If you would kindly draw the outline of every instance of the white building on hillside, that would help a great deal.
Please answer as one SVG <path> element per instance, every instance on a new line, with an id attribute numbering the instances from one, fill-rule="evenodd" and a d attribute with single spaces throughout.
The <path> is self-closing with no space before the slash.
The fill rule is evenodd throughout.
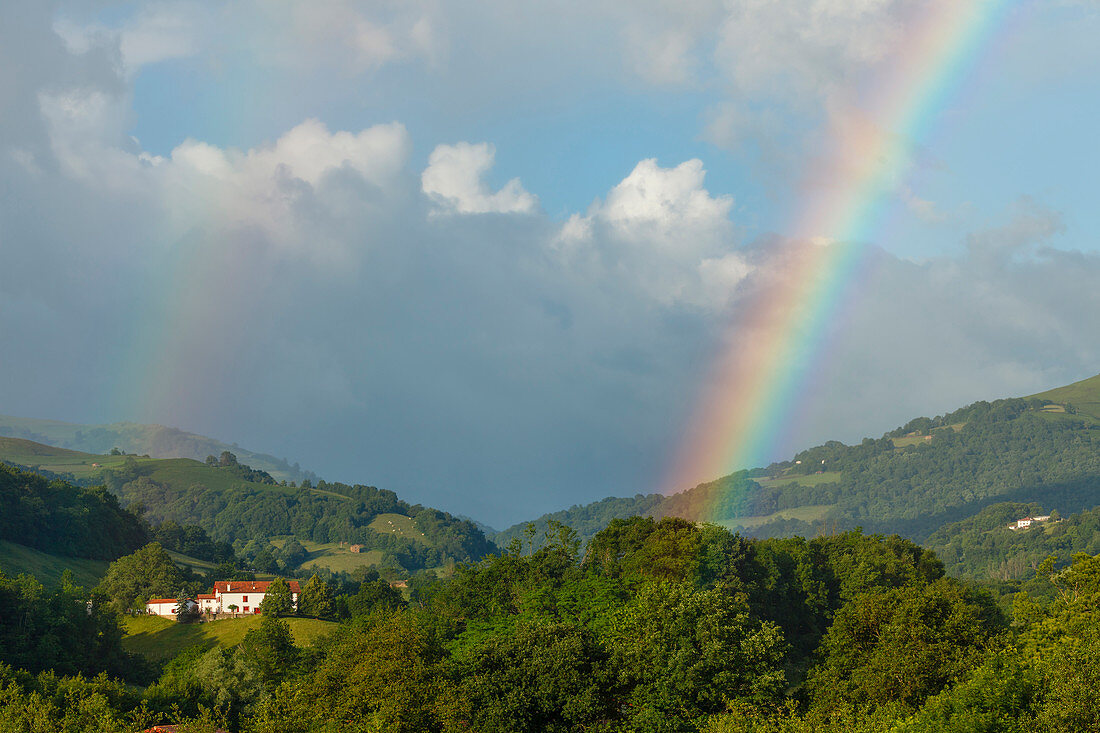
<path id="1" fill-rule="evenodd" d="M 1045 515 L 1043 516 L 1026 517 L 1015 522 L 1009 524 L 1007 528 L 1014 530 L 1028 528 L 1035 524 L 1045 522 L 1050 520 L 1050 515 Z"/>
<path id="2" fill-rule="evenodd" d="M 223 613 L 231 612 L 247 614 L 251 613 L 256 614 L 260 613 L 260 604 L 265 596 L 272 581 L 220 581 L 215 583 L 214 591 L 218 612 Z M 297 580 L 286 581 L 290 589 L 292 604 L 296 610 L 300 588 Z M 236 606 L 236 610 L 230 609 L 230 605 Z"/>
<path id="3" fill-rule="evenodd" d="M 211 594 L 201 594 L 197 596 L 197 607 L 202 613 L 219 614 L 223 613 L 246 614 L 260 614 L 260 605 L 273 581 L 217 581 Z M 146 606 L 147 613 L 165 617 L 175 617 L 177 609 L 176 599 L 150 599 Z M 300 586 L 298 580 L 285 581 L 290 589 L 292 605 L 296 610 Z"/>
<path id="4" fill-rule="evenodd" d="M 154 599 L 150 599 L 147 603 L 146 609 L 148 613 L 166 617 L 175 617 L 177 613 L 177 599 L 169 598 L 158 598 Z M 189 606 L 193 607 L 195 605 L 194 601 L 188 601 Z"/>

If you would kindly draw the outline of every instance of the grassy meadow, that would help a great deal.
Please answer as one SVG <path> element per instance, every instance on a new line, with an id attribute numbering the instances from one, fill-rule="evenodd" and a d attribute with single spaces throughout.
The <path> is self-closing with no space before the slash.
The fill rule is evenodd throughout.
<path id="1" fill-rule="evenodd" d="M 181 624 L 172 620 L 150 615 L 124 618 L 124 631 L 123 646 L 127 651 L 140 654 L 154 661 L 171 659 L 187 648 L 198 645 L 208 649 L 217 646 L 226 647 L 238 645 L 248 631 L 259 626 L 262 616 L 256 615 L 198 623 Z M 315 641 L 336 629 L 338 623 L 316 619 L 286 618 L 296 645 L 304 647 L 313 645 Z"/>
<path id="2" fill-rule="evenodd" d="M 1100 421 L 1100 374 L 1093 377 L 1065 386 L 1034 395 L 1031 397 L 1049 400 L 1059 405 L 1072 404 L 1080 414 Z"/>
<path id="3" fill-rule="evenodd" d="M 50 586 L 60 585 L 62 575 L 66 569 L 71 570 L 74 576 L 74 582 L 78 585 L 89 587 L 97 585 L 106 572 L 109 562 L 83 558 L 73 558 L 50 554 L 28 547 L 0 539 L 0 570 L 10 577 L 23 573 L 36 577 L 43 585 Z"/>
<path id="4" fill-rule="evenodd" d="M 381 534 L 390 534 L 409 539 L 424 542 L 424 533 L 417 529 L 413 519 L 405 515 L 390 513 L 384 513 L 376 516 L 367 527 Z"/>
<path id="5" fill-rule="evenodd" d="M 382 558 L 382 551 L 372 550 L 359 553 L 351 553 L 348 543 L 319 543 L 308 540 L 298 540 L 308 553 L 307 559 L 300 565 L 298 574 L 306 578 L 313 570 L 326 568 L 335 572 L 353 572 L 363 566 L 370 567 L 380 565 Z M 269 542 L 280 549 L 287 540 L 286 538 L 276 538 Z"/>
<path id="6" fill-rule="evenodd" d="M 18 438 L 0 437 L 0 459 L 24 466 L 37 466 L 55 473 L 69 473 L 81 478 L 93 475 L 105 468 L 122 466 L 124 456 L 97 455 L 50 446 Z"/>
<path id="7" fill-rule="evenodd" d="M 760 526 L 776 519 L 794 519 L 806 522 L 811 522 L 823 519 L 834 505 L 807 505 L 779 511 L 768 515 L 742 517 L 719 521 L 714 523 L 732 530 L 743 529 L 749 529 Z"/>
<path id="8" fill-rule="evenodd" d="M 841 477 L 841 472 L 827 471 L 825 472 L 803 475 L 794 475 L 775 478 L 759 478 L 753 479 L 763 486 L 770 487 L 783 486 L 796 484 L 803 486 L 815 486 L 826 483 L 836 483 Z"/>

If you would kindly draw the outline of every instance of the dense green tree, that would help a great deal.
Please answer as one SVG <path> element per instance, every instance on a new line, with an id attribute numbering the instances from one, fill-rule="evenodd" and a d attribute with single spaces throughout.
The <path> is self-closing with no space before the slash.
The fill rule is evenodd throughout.
<path id="1" fill-rule="evenodd" d="M 281 578 L 276 578 L 268 587 L 263 600 L 260 605 L 263 615 L 277 618 L 293 614 L 294 610 L 293 599 L 289 585 Z"/>
<path id="2" fill-rule="evenodd" d="M 467 721 L 472 730 L 517 733 L 552 733 L 560 731 L 597 730 L 619 714 L 620 684 L 609 664 L 609 655 L 591 632 L 583 627 L 536 622 L 521 625 L 511 633 L 496 635 L 465 651 L 462 657 L 454 662 L 451 672 L 458 680 L 448 717 Z"/>
<path id="3" fill-rule="evenodd" d="M 666 581 L 644 585 L 635 600 L 620 610 L 611 636 L 623 683 L 630 689 L 627 699 L 631 710 L 632 729 L 641 731 L 680 730 L 698 724 L 705 716 L 723 711 L 731 700 L 746 700 L 758 703 L 778 701 L 785 687 L 785 676 L 780 666 L 786 646 L 777 626 L 752 619 L 744 597 L 726 595 L 717 590 L 698 590 L 686 584 Z"/>
<path id="4" fill-rule="evenodd" d="M 117 498 L 103 487 L 80 488 L 59 480 L 50 481 L 34 473 L 19 470 L 0 461 L 0 538 L 57 555 L 112 560 L 133 551 L 146 542 L 145 530 L 136 516 L 121 508 Z"/>
<path id="5" fill-rule="evenodd" d="M 254 729 L 274 733 L 312 733 L 349 730 L 375 730 L 393 733 L 427 733 L 442 730 L 448 707 L 439 701 L 453 698 L 440 665 L 444 650 L 438 638 L 426 623 L 407 610 L 388 615 L 374 615 L 366 623 L 344 628 L 328 648 L 323 659 L 310 673 L 285 681 L 262 706 L 253 724 Z M 462 730 L 463 726 L 455 719 L 453 730 Z"/>
<path id="6" fill-rule="evenodd" d="M 302 587 L 298 599 L 298 615 L 308 617 L 326 619 L 335 618 L 336 608 L 335 598 L 330 587 L 314 573 Z"/>
<path id="7" fill-rule="evenodd" d="M 278 558 L 283 565 L 288 568 L 296 568 L 308 558 L 308 553 L 304 547 L 297 539 L 292 537 L 285 541 L 278 554 Z"/>
<path id="8" fill-rule="evenodd" d="M 272 685 L 279 682 L 291 672 L 299 657 L 299 650 L 294 644 L 288 624 L 284 620 L 266 614 L 261 620 L 259 627 L 250 630 L 245 636 L 241 644 L 241 650 L 245 660 L 255 670 L 258 677 L 265 685 Z"/>
<path id="9" fill-rule="evenodd" d="M 26 574 L 13 579 L 0 574 L 0 662 L 35 672 L 50 670 L 63 674 L 94 674 L 103 671 L 130 676 L 134 672 L 139 672 L 141 665 L 130 659 L 121 646 L 122 632 L 117 615 L 107 605 L 104 597 L 68 583 L 49 591 Z"/>
<path id="10" fill-rule="evenodd" d="M 151 598 L 173 597 L 183 585 L 183 575 L 170 556 L 158 543 L 153 542 L 131 554 L 117 560 L 110 565 L 98 589 L 108 597 L 112 606 L 119 612 L 142 608 L 145 601 Z"/>
<path id="11" fill-rule="evenodd" d="M 358 593 L 347 598 L 347 607 L 352 617 L 367 616 L 376 609 L 394 610 L 405 606 L 405 602 L 400 593 L 387 582 L 381 579 L 366 581 L 361 584 Z"/>
<path id="12" fill-rule="evenodd" d="M 176 620 L 180 623 L 189 623 L 198 620 L 201 615 L 198 605 L 192 594 L 188 593 L 185 589 L 181 589 L 176 595 Z"/>
<path id="13" fill-rule="evenodd" d="M 815 708 L 823 713 L 850 705 L 871 708 L 895 703 L 913 709 L 979 664 L 1005 625 L 991 599 L 952 579 L 942 579 L 923 585 L 874 590 L 855 596 L 839 610 L 821 645 L 822 663 L 812 671 L 807 685 Z"/>

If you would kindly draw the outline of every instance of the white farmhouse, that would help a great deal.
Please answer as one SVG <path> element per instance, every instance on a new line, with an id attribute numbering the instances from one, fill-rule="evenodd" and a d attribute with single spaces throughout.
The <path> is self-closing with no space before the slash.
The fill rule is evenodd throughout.
<path id="1" fill-rule="evenodd" d="M 197 603 L 190 601 L 201 613 L 216 615 L 223 613 L 246 614 L 260 614 L 260 605 L 273 581 L 217 581 L 212 593 L 197 595 Z M 165 617 L 175 617 L 177 609 L 176 599 L 158 598 L 149 600 L 146 606 L 147 613 Z M 290 589 L 292 605 L 296 610 L 300 586 L 298 580 L 285 581 Z"/>
<path id="2" fill-rule="evenodd" d="M 146 605 L 146 609 L 147 613 L 163 616 L 176 616 L 177 604 L 176 599 L 166 598 L 155 598 L 149 600 Z"/>
<path id="3" fill-rule="evenodd" d="M 215 583 L 214 592 L 216 599 L 216 613 L 231 612 L 249 614 L 260 614 L 260 605 L 272 581 L 220 581 Z M 292 605 L 296 609 L 300 587 L 297 580 L 286 581 L 290 589 Z M 229 609 L 230 605 L 236 606 L 236 610 Z"/>
<path id="4" fill-rule="evenodd" d="M 176 599 L 170 598 L 155 598 L 148 601 L 146 605 L 147 613 L 153 614 L 166 617 L 176 617 L 178 605 Z M 186 601 L 191 609 L 196 605 L 194 601 Z"/>
<path id="5" fill-rule="evenodd" d="M 1050 515 L 1044 515 L 1042 516 L 1026 517 L 1015 522 L 1009 524 L 1008 528 L 1012 530 L 1028 528 L 1035 524 L 1042 523 L 1050 520 Z"/>

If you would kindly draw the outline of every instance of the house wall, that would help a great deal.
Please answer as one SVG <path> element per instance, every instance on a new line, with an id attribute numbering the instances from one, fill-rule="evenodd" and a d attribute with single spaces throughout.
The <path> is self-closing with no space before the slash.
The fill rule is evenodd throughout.
<path id="1" fill-rule="evenodd" d="M 237 604 L 237 613 L 257 613 L 266 593 L 253 591 L 240 593 L 234 592 L 219 593 L 219 605 L 222 612 L 230 612 L 229 605 Z M 298 594 L 291 592 L 292 606 L 296 609 Z"/>
<path id="2" fill-rule="evenodd" d="M 175 616 L 176 603 L 174 601 L 169 603 L 151 603 L 146 605 L 147 612 L 161 616 Z"/>

